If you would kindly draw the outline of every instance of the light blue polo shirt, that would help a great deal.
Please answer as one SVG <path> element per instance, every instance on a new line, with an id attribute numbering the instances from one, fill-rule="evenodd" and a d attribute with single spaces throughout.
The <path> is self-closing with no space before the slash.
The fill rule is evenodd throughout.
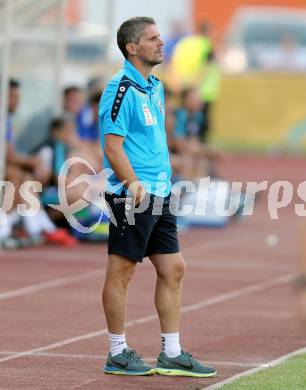
<path id="1" fill-rule="evenodd" d="M 171 190 L 171 168 L 165 130 L 165 111 L 164 96 L 162 84 L 158 79 L 151 75 L 146 81 L 140 73 L 130 62 L 126 60 L 123 69 L 112 78 L 105 89 L 100 102 L 99 117 L 102 146 L 104 150 L 105 134 L 114 134 L 124 137 L 123 148 L 134 170 L 137 177 L 143 184 L 147 192 L 162 197 L 168 196 Z M 113 186 L 118 185 L 119 181 L 114 174 L 108 180 L 107 191 L 121 193 L 121 189 L 114 191 Z M 109 161 L 104 155 L 104 168 L 111 168 Z"/>

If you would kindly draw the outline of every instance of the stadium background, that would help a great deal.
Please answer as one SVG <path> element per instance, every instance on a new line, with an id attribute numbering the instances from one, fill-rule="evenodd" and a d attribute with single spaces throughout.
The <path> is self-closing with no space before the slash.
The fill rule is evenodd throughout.
<path id="1" fill-rule="evenodd" d="M 159 2 L 149 6 L 139 0 L 132 3 L 121 1 L 94 1 L 68 0 L 64 12 L 64 20 L 66 27 L 62 35 L 59 28 L 59 3 L 55 1 L 38 2 L 32 1 L 16 1 L 12 17 L 14 21 L 10 41 L 10 75 L 21 79 L 23 99 L 15 119 L 17 132 L 21 132 L 23 123 L 32 115 L 51 103 L 59 107 L 60 86 L 74 82 L 84 86 L 88 77 L 101 76 L 106 80 L 118 66 L 120 62 L 120 54 L 115 45 L 115 27 L 126 16 L 148 12 L 158 19 L 162 35 L 166 38 L 170 31 L 172 20 L 184 20 L 189 30 L 197 26 L 201 20 L 208 20 L 214 28 L 212 38 L 218 51 L 222 52 L 224 41 L 229 23 L 239 6 L 285 6 L 303 10 L 303 0 L 261 1 L 231 1 L 216 3 L 209 2 L 180 0 L 174 4 L 170 2 L 163 6 L 164 10 L 162 15 L 158 12 Z M 305 80 L 302 74 L 276 72 L 272 74 L 258 71 L 236 75 L 223 73 L 220 95 L 214 111 L 212 142 L 233 149 L 271 151 L 287 149 L 289 131 L 304 120 Z M 0 33 L 4 34 L 4 1 L 2 1 L 2 8 Z M 242 110 L 240 102 L 253 102 Z M 303 150 L 306 144 L 302 139 Z M 4 42 L 2 34 L 2 46 Z"/>
<path id="2" fill-rule="evenodd" d="M 182 246 L 188 260 L 189 272 L 185 282 L 183 334 L 187 344 L 199 355 L 218 366 L 221 375 L 211 382 L 189 382 L 185 379 L 166 382 L 156 377 L 152 383 L 125 380 L 126 388 L 166 388 L 180 389 L 204 387 L 254 368 L 263 367 L 279 357 L 305 347 L 305 332 L 297 320 L 292 284 L 304 239 L 300 238 L 303 221 L 295 216 L 292 204 L 281 211 L 279 221 L 271 220 L 267 210 L 267 197 L 264 193 L 256 203 L 255 214 L 249 218 L 236 220 L 223 229 L 192 229 L 182 234 Z M 0 252 L 1 278 L 0 296 L 2 324 L 0 362 L 2 386 L 6 389 L 81 389 L 122 388 L 122 382 L 101 376 L 100 367 L 107 347 L 105 322 L 100 313 L 99 291 L 107 256 L 105 244 L 83 244 L 74 249 L 46 246 L 24 250 Z M 157 20 L 163 37 L 168 38 L 173 20 L 183 20 L 188 29 L 195 29 L 204 18 L 213 26 L 213 42 L 221 59 L 224 42 L 232 16 L 243 6 L 277 6 L 294 8 L 303 13 L 306 6 L 303 0 L 273 1 L 219 1 L 183 0 L 170 1 L 82 0 L 20 0 L 10 1 L 11 11 L 9 26 L 5 14 L 8 1 L 0 0 L 0 50 L 2 88 L 10 75 L 20 80 L 22 87 L 21 105 L 14 119 L 17 134 L 22 134 L 24 124 L 32 115 L 50 105 L 59 113 L 61 109 L 61 89 L 71 83 L 84 87 L 90 77 L 101 77 L 105 82 L 121 64 L 120 54 L 115 44 L 115 30 L 121 21 L 131 16 L 148 13 Z M 219 175 L 230 181 L 289 180 L 295 188 L 305 177 L 305 148 L 304 125 L 306 114 L 306 72 L 270 72 L 248 69 L 242 72 L 229 72 L 222 68 L 220 95 L 213 110 L 212 145 L 225 148 L 226 154 L 219 167 Z M 151 306 L 152 272 L 147 263 L 140 270 L 131 290 L 130 301 L 137 300 L 139 305 L 130 307 L 128 332 L 147 358 L 152 359 L 158 348 L 158 325 Z M 302 128 L 298 138 L 291 144 L 290 133 L 301 124 Z M 4 117 L 2 109 L 2 132 L 4 132 Z M 143 290 L 142 300 L 137 299 Z M 302 372 L 298 368 L 296 378 Z M 304 387 L 291 387 L 300 390 Z"/>

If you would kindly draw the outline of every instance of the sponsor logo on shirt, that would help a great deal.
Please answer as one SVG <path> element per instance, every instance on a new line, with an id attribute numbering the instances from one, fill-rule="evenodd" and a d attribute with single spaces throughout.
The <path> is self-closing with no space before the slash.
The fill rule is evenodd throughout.
<path id="1" fill-rule="evenodd" d="M 154 123 L 153 117 L 149 108 L 147 104 L 145 103 L 143 103 L 142 106 L 145 120 L 145 124 L 146 126 L 153 125 Z"/>
<path id="2" fill-rule="evenodd" d="M 164 107 L 161 100 L 158 101 L 158 105 L 159 111 L 162 112 L 160 113 L 164 115 Z"/>

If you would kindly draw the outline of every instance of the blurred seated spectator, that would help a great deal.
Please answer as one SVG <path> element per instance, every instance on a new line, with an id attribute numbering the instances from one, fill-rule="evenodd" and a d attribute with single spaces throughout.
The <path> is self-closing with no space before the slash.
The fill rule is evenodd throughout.
<path id="1" fill-rule="evenodd" d="M 68 203 L 72 203 L 82 198 L 85 191 L 88 185 L 86 182 L 80 183 L 68 189 L 68 185 L 85 173 L 89 174 L 93 174 L 89 166 L 96 172 L 100 172 L 102 168 L 102 159 L 98 159 L 97 156 L 93 155 L 92 150 L 88 144 L 83 142 L 78 138 L 74 122 L 71 118 L 58 117 L 51 120 L 50 128 L 51 140 L 49 144 L 41 149 L 39 153 L 44 158 L 44 166 L 48 173 L 49 181 L 48 186 L 50 187 L 44 194 L 45 203 L 57 203 L 58 198 L 57 193 L 58 182 L 61 169 L 68 158 L 77 157 L 79 160 L 74 163 L 66 173 L 65 184 L 66 195 Z M 49 198 L 52 193 L 52 199 Z M 55 193 L 55 199 L 53 196 Z"/>
<path id="2" fill-rule="evenodd" d="M 99 142 L 99 129 L 98 118 L 99 104 L 102 92 L 95 92 L 93 95 L 89 96 L 88 103 L 84 105 L 77 117 L 77 128 L 78 134 L 81 140 L 93 142 Z"/>
<path id="3" fill-rule="evenodd" d="M 182 92 L 182 102 L 178 109 L 175 110 L 175 104 L 176 96 L 167 88 L 165 88 L 165 109 L 167 114 L 165 124 L 173 174 L 172 180 L 175 182 L 182 180 L 187 180 L 195 183 L 195 192 L 184 192 L 180 193 L 180 199 L 181 205 L 187 204 L 196 206 L 199 198 L 206 198 L 205 205 L 206 209 L 201 211 L 201 214 L 194 213 L 178 218 L 179 228 L 185 229 L 189 226 L 224 227 L 229 221 L 229 217 L 221 215 L 216 211 L 216 204 L 224 201 L 225 205 L 230 198 L 229 209 L 235 216 L 239 216 L 244 207 L 249 201 L 248 197 L 243 193 L 229 191 L 230 184 L 224 180 L 217 177 L 215 166 L 216 160 L 221 157 L 221 153 L 213 149 L 205 143 L 206 139 L 203 129 L 203 123 L 206 119 L 202 109 L 202 103 L 197 89 L 189 87 Z M 198 186 L 199 180 L 208 176 L 211 178 L 212 188 L 202 188 Z"/>
<path id="4" fill-rule="evenodd" d="M 38 200 L 39 208 L 34 216 L 27 215 L 19 218 L 16 206 L 23 203 L 19 190 L 21 185 L 26 181 L 31 181 L 36 180 L 45 185 L 47 178 L 47 172 L 44 170 L 42 162 L 38 156 L 25 156 L 16 152 L 14 141 L 14 136 L 12 122 L 12 116 L 17 110 L 20 98 L 19 87 L 19 81 L 11 79 L 9 83 L 8 106 L 8 115 L 6 141 L 7 139 L 6 180 L 13 183 L 15 190 L 13 204 L 1 210 L 7 215 L 2 216 L 6 221 L 6 225 L 5 234 L 1 228 L 1 246 L 10 247 L 10 243 L 13 238 L 13 227 L 17 222 L 21 222 L 28 239 L 28 244 L 33 244 L 40 243 L 44 241 L 66 245 L 74 245 L 77 241 L 64 230 L 58 229 L 52 222 L 46 212 L 41 206 L 37 193 L 33 192 L 32 195 Z M 12 247 L 22 246 L 24 242 L 16 238 Z"/>
<path id="5" fill-rule="evenodd" d="M 22 153 L 29 154 L 37 152 L 40 148 L 48 143 L 50 139 L 49 126 L 54 114 L 54 107 L 48 107 L 43 110 L 34 114 L 32 118 L 27 122 L 22 132 L 16 141 L 16 149 Z M 75 85 L 70 85 L 63 89 L 62 97 L 63 111 L 67 114 L 71 115 L 76 122 L 77 116 L 80 112 L 84 103 L 83 92 L 81 88 Z"/>
<path id="6" fill-rule="evenodd" d="M 87 103 L 84 103 L 84 94 L 82 90 L 76 86 L 72 86 L 65 88 L 63 95 L 64 101 L 63 107 L 64 111 L 64 115 L 67 119 L 69 115 L 74 120 L 78 137 L 80 141 L 87 144 L 86 148 L 90 149 L 90 153 L 94 156 L 97 161 L 102 161 L 102 151 L 100 145 L 99 135 L 98 116 L 99 104 L 102 90 L 98 91 L 97 90 L 102 84 L 97 80 L 91 80 L 88 87 L 90 95 Z"/>
<path id="7" fill-rule="evenodd" d="M 182 161 L 182 176 L 189 179 L 196 178 L 200 178 L 208 176 L 216 177 L 215 166 L 216 159 L 219 158 L 220 153 L 205 145 L 206 139 L 206 135 L 203 131 L 205 128 L 204 124 L 206 119 L 202 109 L 202 103 L 200 98 L 199 91 L 195 88 L 190 87 L 182 91 L 182 105 L 177 110 L 175 114 L 174 139 L 174 146 L 175 152 L 179 154 Z"/>
<path id="8" fill-rule="evenodd" d="M 170 89 L 165 88 L 165 109 L 167 114 L 165 124 L 167 136 L 167 141 L 169 149 L 174 181 L 185 179 L 191 180 L 206 176 L 206 171 L 202 157 L 202 149 L 199 145 L 201 127 L 203 116 L 197 90 L 193 89 L 184 90 L 182 97 L 183 103 L 181 107 L 175 110 L 175 100 L 176 96 L 172 93 Z M 193 137 L 198 137 L 199 140 L 193 141 Z M 191 126 L 189 127 L 189 122 Z"/>
<path id="9" fill-rule="evenodd" d="M 7 143 L 7 151 L 6 158 L 7 166 L 10 167 L 12 166 L 17 167 L 27 172 L 30 172 L 33 178 L 44 184 L 45 178 L 45 172 L 42 167 L 40 159 L 35 155 L 28 156 L 21 154 L 16 151 L 15 144 L 15 140 L 13 126 L 13 115 L 16 111 L 18 107 L 20 99 L 20 85 L 18 81 L 12 78 L 9 82 L 8 103 L 7 131 L 6 137 Z"/>
<path id="10" fill-rule="evenodd" d="M 176 112 L 175 131 L 175 137 L 177 140 L 177 144 L 181 140 L 193 138 L 197 139 L 202 144 L 206 139 L 206 134 L 203 134 L 203 126 L 206 119 L 202 111 L 202 103 L 200 97 L 199 92 L 197 88 L 190 87 L 183 90 L 181 94 L 181 107 L 178 108 Z"/>
<path id="11" fill-rule="evenodd" d="M 89 97 L 88 102 L 82 109 L 77 118 L 77 132 L 80 140 L 87 144 L 87 145 L 91 150 L 92 154 L 96 156 L 97 159 L 102 159 L 102 149 L 100 145 L 100 136 L 98 115 L 99 111 L 99 104 L 102 92 L 102 91 L 92 93 Z"/>
<path id="12" fill-rule="evenodd" d="M 63 111 L 64 115 L 70 114 L 74 120 L 77 120 L 77 117 L 81 111 L 82 108 L 84 104 L 84 94 L 83 90 L 79 87 L 75 85 L 71 85 L 64 88 L 63 93 Z"/>
<path id="13" fill-rule="evenodd" d="M 69 115 L 77 127 L 77 131 L 79 138 L 85 142 L 89 142 L 92 147 L 92 151 L 97 157 L 101 159 L 101 149 L 99 141 L 98 114 L 98 107 L 102 91 L 101 84 L 101 80 L 97 79 L 91 79 L 88 85 L 89 97 L 88 102 L 84 104 L 84 93 L 82 89 L 76 85 L 72 85 L 65 87 L 62 94 L 63 110 L 65 116 Z M 27 123 L 24 130 L 16 141 L 16 149 L 21 152 L 27 154 L 34 153 L 50 142 L 50 123 L 54 115 L 54 110 L 49 107 L 40 112 L 36 113 Z"/>

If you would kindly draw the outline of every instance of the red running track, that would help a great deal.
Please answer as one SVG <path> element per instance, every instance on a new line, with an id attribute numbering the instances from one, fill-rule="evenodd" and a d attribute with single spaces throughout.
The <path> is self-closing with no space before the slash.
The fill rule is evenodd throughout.
<path id="1" fill-rule="evenodd" d="M 158 376 L 133 378 L 104 375 L 101 370 L 107 351 L 106 323 L 100 306 L 100 292 L 106 261 L 106 245 L 81 245 L 71 250 L 53 247 L 45 247 L 17 252 L 0 252 L 1 275 L 0 294 L 0 390 L 7 390 L 52 390 L 82 389 L 86 390 L 117 389 L 153 389 L 166 387 L 170 389 L 200 389 L 282 356 L 306 345 L 306 334 L 297 317 L 294 294 L 291 284 L 299 249 L 299 232 L 300 220 L 294 215 L 292 207 L 284 209 L 279 220 L 272 220 L 268 217 L 266 196 L 261 196 L 252 217 L 234 222 L 224 229 L 197 229 L 184 233 L 181 237 L 181 247 L 187 263 L 188 270 L 184 281 L 181 328 L 181 339 L 183 346 L 201 360 L 216 366 L 220 372 L 215 378 L 207 379 L 175 378 Z M 136 349 L 149 361 L 153 362 L 160 350 L 159 326 L 153 302 L 154 281 L 152 267 L 148 259 L 139 267 L 130 287 L 128 307 L 127 337 L 130 346 Z M 223 175 L 232 179 L 273 180 L 292 180 L 295 184 L 303 180 L 304 162 L 297 160 L 259 160 L 240 157 L 231 159 L 221 169 Z M 266 239 L 269 234 L 277 234 L 280 242 L 274 247 L 267 246 Z"/>

